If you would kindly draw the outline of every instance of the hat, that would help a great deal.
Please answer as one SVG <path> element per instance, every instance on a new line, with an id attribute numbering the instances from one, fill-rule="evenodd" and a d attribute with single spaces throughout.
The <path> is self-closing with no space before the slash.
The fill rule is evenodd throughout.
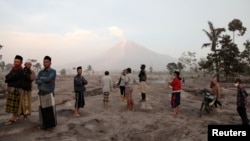
<path id="1" fill-rule="evenodd" d="M 47 56 L 46 57 L 45 55 L 44 60 L 48 60 L 51 61 L 51 57 Z"/>
<path id="2" fill-rule="evenodd" d="M 82 68 L 83 67 L 79 66 L 78 65 L 77 70 L 82 69 Z"/>
<path id="3" fill-rule="evenodd" d="M 25 64 L 28 63 L 32 63 L 30 59 L 27 59 L 25 62 Z"/>
<path id="4" fill-rule="evenodd" d="M 19 55 L 17 55 L 16 54 L 15 59 L 18 59 L 22 61 L 23 59 L 23 57 Z"/>

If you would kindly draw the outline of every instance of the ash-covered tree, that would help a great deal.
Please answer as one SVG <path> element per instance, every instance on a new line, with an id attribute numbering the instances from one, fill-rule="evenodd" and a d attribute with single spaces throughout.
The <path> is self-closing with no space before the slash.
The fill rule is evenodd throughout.
<path id="1" fill-rule="evenodd" d="M 0 67 L 2 73 L 3 71 L 4 73 L 5 63 L 4 61 L 1 61 L 2 59 L 2 54 L 0 54 Z M 3 47 L 0 43 L 0 51 Z"/>
<path id="2" fill-rule="evenodd" d="M 243 36 L 244 35 L 246 30 L 248 29 L 242 25 L 244 24 L 238 19 L 233 19 L 228 25 L 229 32 L 230 31 L 234 32 L 233 33 L 233 43 L 235 43 L 235 31 L 239 31 L 238 37 L 239 36 Z"/>
<path id="3" fill-rule="evenodd" d="M 245 43 L 243 43 L 243 44 L 245 48 L 241 53 L 240 56 L 243 64 L 246 64 L 242 66 L 245 68 L 243 68 L 245 73 L 249 75 L 250 75 L 250 41 L 248 40 L 247 39 Z"/>
<path id="4" fill-rule="evenodd" d="M 66 69 L 62 69 L 60 72 L 61 75 L 66 75 Z"/>
<path id="5" fill-rule="evenodd" d="M 225 28 L 214 28 L 213 24 L 211 23 L 213 22 L 208 21 L 210 31 L 208 31 L 204 29 L 203 30 L 207 36 L 210 42 L 206 43 L 205 42 L 202 46 L 202 48 L 206 47 L 210 47 L 210 48 L 213 53 L 212 57 L 214 57 L 217 59 L 213 59 L 216 61 L 212 63 L 216 64 L 215 65 L 216 75 L 218 82 L 219 80 L 219 64 L 218 53 L 220 50 L 219 48 L 218 50 L 219 40 L 221 37 L 221 33 L 224 32 L 225 32 Z"/>
<path id="6" fill-rule="evenodd" d="M 182 69 L 187 68 L 188 66 L 189 70 L 190 71 L 194 71 L 197 65 L 196 53 L 195 52 L 191 52 L 189 50 L 186 54 L 184 51 L 179 59 L 178 59 L 179 61 L 182 65 Z"/>
<path id="7" fill-rule="evenodd" d="M 236 44 L 233 43 L 232 40 L 229 35 L 224 35 L 222 38 L 221 42 L 220 40 L 221 47 L 221 51 L 219 52 L 220 64 L 220 70 L 222 70 L 227 81 L 230 76 L 233 78 L 235 77 L 235 75 L 243 71 L 241 67 L 240 68 L 240 63 L 239 59 L 240 55 L 240 52 Z"/>
<path id="8" fill-rule="evenodd" d="M 166 66 L 169 72 L 169 74 L 172 74 L 176 69 L 177 71 L 178 67 L 176 63 L 172 62 L 170 63 L 168 63 L 167 66 Z"/>
<path id="9" fill-rule="evenodd" d="M 149 68 L 149 72 L 152 73 L 153 71 L 153 69 L 151 65 Z"/>
<path id="10" fill-rule="evenodd" d="M 42 67 L 40 63 L 38 61 L 37 63 L 33 65 L 35 69 L 36 73 L 37 72 L 42 69 Z"/>
<path id="11" fill-rule="evenodd" d="M 212 61 L 210 61 L 205 58 L 201 58 L 198 62 L 199 68 L 199 70 L 202 70 L 204 78 L 206 76 L 206 72 L 211 72 L 212 68 Z"/>

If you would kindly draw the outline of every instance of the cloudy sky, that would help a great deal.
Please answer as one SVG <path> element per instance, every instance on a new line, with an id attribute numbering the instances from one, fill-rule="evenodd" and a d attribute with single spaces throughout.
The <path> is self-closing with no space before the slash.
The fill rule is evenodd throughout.
<path id="1" fill-rule="evenodd" d="M 94 56 L 114 46 L 119 42 L 125 40 L 131 40 L 157 53 L 170 55 L 174 57 L 179 58 L 183 52 L 191 51 L 196 53 L 197 59 L 204 57 L 209 52 L 209 48 L 201 49 L 202 44 L 209 41 L 202 29 L 209 30 L 208 21 L 211 21 L 215 27 L 223 27 L 227 29 L 230 21 L 236 18 L 241 20 L 244 26 L 248 28 L 246 34 L 242 37 L 237 37 L 236 42 L 241 50 L 243 48 L 242 44 L 248 39 L 250 39 L 250 20 L 249 16 L 250 10 L 250 0 L 0 0 L 0 44 L 4 46 L 0 51 L 6 63 L 11 62 L 16 54 L 22 55 L 25 59 L 36 59 L 40 62 L 46 54 L 51 56 L 54 64 L 87 58 Z M 226 34 L 233 34 L 227 30 Z"/>

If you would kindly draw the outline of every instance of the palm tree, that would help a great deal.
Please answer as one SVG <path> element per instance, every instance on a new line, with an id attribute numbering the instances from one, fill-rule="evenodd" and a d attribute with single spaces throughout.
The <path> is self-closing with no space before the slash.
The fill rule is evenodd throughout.
<path id="1" fill-rule="evenodd" d="M 239 33 L 239 34 L 237 35 L 242 36 L 244 35 L 246 30 L 247 30 L 247 28 L 243 26 L 241 21 L 238 19 L 233 19 L 228 25 L 228 29 L 233 32 L 233 44 L 235 40 L 235 31 L 237 31 L 238 29 Z"/>
<path id="2" fill-rule="evenodd" d="M 209 26 L 210 30 L 209 32 L 203 29 L 203 30 L 208 37 L 210 41 L 209 43 L 204 43 L 202 46 L 202 48 L 210 46 L 211 47 L 211 51 L 215 53 L 216 57 L 216 62 L 215 60 L 216 68 L 216 75 L 218 82 L 219 80 L 219 65 L 217 55 L 218 57 L 217 52 L 217 51 L 221 51 L 219 49 L 215 49 L 218 47 L 219 42 L 219 38 L 221 38 L 220 34 L 223 32 L 225 32 L 225 28 L 214 28 L 213 24 L 211 23 L 213 22 L 208 21 Z"/>

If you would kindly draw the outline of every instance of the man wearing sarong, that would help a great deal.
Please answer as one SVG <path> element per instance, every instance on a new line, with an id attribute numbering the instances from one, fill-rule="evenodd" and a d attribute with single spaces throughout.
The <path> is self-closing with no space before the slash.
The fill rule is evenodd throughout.
<path id="1" fill-rule="evenodd" d="M 24 65 L 25 66 L 23 70 L 24 72 L 24 77 L 23 84 L 22 89 L 23 87 L 23 92 L 20 96 L 20 103 L 19 110 L 18 114 L 21 115 L 23 115 L 25 120 L 27 119 L 28 115 L 32 114 L 31 113 L 31 101 L 32 85 L 33 80 L 34 82 L 35 76 L 35 72 L 32 70 L 31 69 L 32 64 L 30 60 L 27 60 Z"/>
<path id="2" fill-rule="evenodd" d="M 76 116 L 80 116 L 81 112 L 80 114 L 80 108 L 84 108 L 85 103 L 84 94 L 85 90 L 86 92 L 85 84 L 86 86 L 88 82 L 82 75 L 82 67 L 80 66 L 78 67 L 77 68 L 77 74 L 74 78 L 74 84 L 75 100 L 75 110 L 74 115 Z"/>
<path id="3" fill-rule="evenodd" d="M 18 55 L 16 55 L 14 61 L 14 65 L 9 73 L 6 75 L 5 79 L 5 83 L 7 83 L 7 91 L 8 91 L 6 104 L 5 109 L 6 112 L 8 113 L 12 113 L 12 118 L 6 122 L 5 121 L 5 125 L 9 125 L 15 122 L 19 119 L 18 111 L 20 102 L 20 95 L 22 92 L 22 84 L 24 77 L 24 75 L 22 67 L 22 60 L 23 60 L 22 56 Z"/>
<path id="4" fill-rule="evenodd" d="M 131 73 L 131 68 L 127 68 L 125 78 L 125 93 L 127 101 L 127 111 L 132 111 L 134 107 L 134 102 L 132 92 L 133 94 L 133 88 L 134 78 L 132 74 Z"/>
<path id="5" fill-rule="evenodd" d="M 56 74 L 56 70 L 52 68 L 51 67 L 51 57 L 47 56 L 45 56 L 43 60 L 43 63 L 44 69 L 43 69 L 39 72 L 37 78 L 36 76 L 35 82 L 38 86 L 38 88 L 39 92 L 38 92 L 40 103 L 39 111 L 39 115 L 41 126 L 41 128 L 45 128 L 43 129 L 54 127 L 57 125 L 56 113 L 54 95 L 55 84 Z"/>
<path id="6" fill-rule="evenodd" d="M 104 75 L 101 80 L 102 91 L 104 96 L 103 102 L 103 106 L 104 108 L 108 108 L 109 106 L 109 100 L 110 92 L 111 92 L 113 88 L 113 84 L 112 79 L 109 74 L 109 71 L 105 71 Z"/>

